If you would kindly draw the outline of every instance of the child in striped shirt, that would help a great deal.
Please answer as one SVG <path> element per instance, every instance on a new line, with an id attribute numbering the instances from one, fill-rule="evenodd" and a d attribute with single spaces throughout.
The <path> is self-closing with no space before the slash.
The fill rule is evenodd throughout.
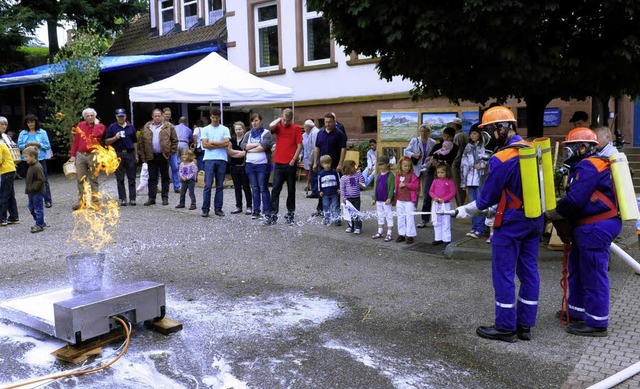
<path id="1" fill-rule="evenodd" d="M 349 160 L 345 160 L 343 166 L 344 175 L 340 179 L 340 191 L 341 201 L 346 207 L 346 202 L 349 201 L 357 211 L 356 213 L 352 208 L 350 211 L 351 219 L 345 232 L 349 233 L 360 234 L 362 227 L 362 221 L 359 214 L 361 204 L 360 195 L 360 185 L 364 183 L 364 178 L 361 172 L 356 167 L 355 161 Z"/>

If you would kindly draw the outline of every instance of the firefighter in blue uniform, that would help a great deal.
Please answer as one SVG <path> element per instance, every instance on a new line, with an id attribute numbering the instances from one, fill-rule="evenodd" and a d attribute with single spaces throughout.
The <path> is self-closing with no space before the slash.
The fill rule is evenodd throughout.
<path id="1" fill-rule="evenodd" d="M 568 312 L 572 322 L 565 330 L 572 334 L 584 336 L 607 336 L 609 305 L 609 291 L 608 266 L 610 245 L 621 231 L 622 223 L 618 213 L 613 183 L 608 160 L 596 156 L 597 136 L 590 128 L 578 127 L 568 133 L 564 143 L 564 162 L 570 166 L 567 194 L 558 204 L 555 211 L 548 212 L 547 216 L 553 220 L 564 218 L 568 219 L 573 229 L 571 236 L 572 240 L 568 261 L 568 285 L 569 289 Z"/>
<path id="2" fill-rule="evenodd" d="M 538 304 L 540 283 L 537 260 L 544 219 L 543 214 L 536 218 L 526 218 L 522 204 L 522 188 L 518 149 L 531 145 L 516 133 L 516 121 L 511 110 L 505 107 L 497 106 L 489 109 L 484 113 L 480 127 L 494 133 L 503 147 L 490 158 L 488 175 L 476 201 L 456 209 L 456 217 L 461 218 L 482 214 L 487 215 L 486 210 L 497 204 L 492 241 L 492 275 L 495 294 L 495 324 L 491 326 L 479 326 L 476 330 L 477 335 L 484 338 L 509 342 L 531 339 L 531 327 L 535 326 Z M 515 294 L 515 275 L 521 282 L 517 300 Z"/>

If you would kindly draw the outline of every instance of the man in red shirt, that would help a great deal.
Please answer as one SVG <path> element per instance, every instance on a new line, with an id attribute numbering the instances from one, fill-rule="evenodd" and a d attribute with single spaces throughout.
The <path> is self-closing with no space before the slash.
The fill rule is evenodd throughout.
<path id="1" fill-rule="evenodd" d="M 300 127 L 292 123 L 293 113 L 291 109 L 288 108 L 283 110 L 281 117 L 275 120 L 270 123 L 270 131 L 276 138 L 276 148 L 273 156 L 274 168 L 274 172 L 273 185 L 271 195 L 271 202 L 270 213 L 266 216 L 265 225 L 276 224 L 279 208 L 279 196 L 285 180 L 287 184 L 287 198 L 286 205 L 288 210 L 284 220 L 289 224 L 293 224 L 295 211 L 295 183 L 298 159 L 302 149 L 302 131 Z"/>
<path id="2" fill-rule="evenodd" d="M 84 181 L 88 179 L 91 189 L 91 198 L 93 206 L 99 204 L 99 197 L 98 174 L 95 170 L 94 156 L 91 151 L 100 144 L 106 128 L 100 123 L 96 123 L 96 111 L 92 108 L 86 108 L 82 113 L 84 120 L 76 126 L 71 147 L 71 156 L 68 162 L 75 162 L 77 175 L 78 203 L 73 206 L 73 210 L 79 209 L 85 205 L 84 188 Z"/>

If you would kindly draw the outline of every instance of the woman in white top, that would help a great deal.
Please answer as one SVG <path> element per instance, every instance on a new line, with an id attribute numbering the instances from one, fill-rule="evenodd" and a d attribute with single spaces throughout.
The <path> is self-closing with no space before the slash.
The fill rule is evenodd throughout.
<path id="1" fill-rule="evenodd" d="M 201 139 L 202 129 L 206 125 L 205 120 L 207 119 L 198 119 L 194 127 L 193 132 L 193 141 L 192 146 L 197 159 L 197 163 L 198 171 L 203 170 L 204 166 L 203 160 L 204 152 L 202 145 Z"/>
<path id="2" fill-rule="evenodd" d="M 481 132 L 476 123 L 471 128 L 469 134 L 470 140 L 463 151 L 461 161 L 461 188 L 466 188 L 469 196 L 469 201 L 475 201 L 481 189 L 484 180 L 486 163 L 482 158 L 485 152 Z M 484 216 L 474 216 L 472 219 L 472 230 L 466 235 L 475 238 L 484 234 L 486 229 Z"/>
<path id="3" fill-rule="evenodd" d="M 270 173 L 270 157 L 273 144 L 273 139 L 269 131 L 264 128 L 262 116 L 255 112 L 251 117 L 251 130 L 245 134 L 240 144 L 240 148 L 246 151 L 245 169 L 251 185 L 253 200 L 253 208 L 252 219 L 258 219 L 260 216 L 260 206 L 262 202 L 262 211 L 263 215 L 268 215 L 270 208 L 270 195 L 268 186 L 268 182 Z"/>
<path id="4" fill-rule="evenodd" d="M 434 178 L 433 174 L 429 175 L 427 163 L 436 143 L 434 139 L 430 138 L 431 130 L 427 124 L 421 124 L 418 130 L 419 136 L 411 139 L 404 152 L 404 156 L 410 158 L 414 167 L 413 171 L 420 179 L 420 186 L 423 192 L 423 204 L 421 210 L 423 212 L 427 212 L 431 210 L 431 199 L 429 196 L 429 190 Z M 423 214 L 421 217 L 421 221 L 416 227 L 424 229 L 429 221 L 429 215 Z"/>

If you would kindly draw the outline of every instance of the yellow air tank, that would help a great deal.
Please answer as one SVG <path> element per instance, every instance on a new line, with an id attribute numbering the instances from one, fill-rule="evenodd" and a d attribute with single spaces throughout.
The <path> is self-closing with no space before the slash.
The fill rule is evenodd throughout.
<path id="1" fill-rule="evenodd" d="M 542 212 L 541 203 L 539 179 L 537 166 L 536 149 L 535 147 L 525 147 L 519 149 L 519 163 L 521 172 L 522 192 L 524 212 L 527 218 L 535 218 L 541 215 Z"/>
<path id="2" fill-rule="evenodd" d="M 617 153 L 610 156 L 609 159 L 611 163 L 610 167 L 615 189 L 615 193 L 620 214 L 623 221 L 632 220 L 636 220 L 640 218 L 640 214 L 637 203 L 627 158 L 624 153 Z"/>
<path id="3" fill-rule="evenodd" d="M 538 162 L 540 166 L 539 169 L 539 174 L 541 183 L 542 195 L 542 200 L 544 203 L 544 211 L 553 211 L 556 207 L 556 201 L 554 177 L 553 166 L 551 151 L 551 143 L 549 137 L 544 137 L 542 138 L 538 138 L 533 141 L 534 147 L 535 147 L 539 158 Z"/>

